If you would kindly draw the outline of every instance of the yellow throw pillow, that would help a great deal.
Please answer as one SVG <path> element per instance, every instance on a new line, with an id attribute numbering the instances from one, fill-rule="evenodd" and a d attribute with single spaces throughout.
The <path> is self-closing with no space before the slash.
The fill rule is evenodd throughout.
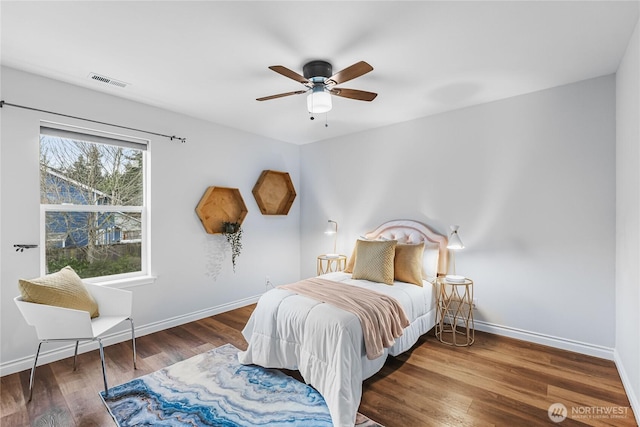
<path id="1" fill-rule="evenodd" d="M 394 278 L 394 258 L 397 241 L 393 240 L 385 241 L 370 241 L 358 240 L 355 249 L 357 253 L 353 269 L 352 278 L 368 280 L 392 285 Z"/>
<path id="2" fill-rule="evenodd" d="M 422 279 L 422 268 L 424 249 L 424 242 L 417 244 L 398 244 L 395 249 L 394 272 L 394 276 L 395 280 L 414 284 L 419 286 L 423 286 Z"/>
<path id="3" fill-rule="evenodd" d="M 353 250 L 350 258 L 348 258 L 347 264 L 345 269 L 344 272 L 349 273 L 353 273 L 353 270 L 357 256 L 357 242 L 361 240 L 370 241 L 381 241 L 379 240 L 387 241 L 391 239 L 389 239 L 384 238 L 380 237 L 375 240 L 369 239 L 363 236 L 362 236 L 356 241 L 356 245 Z"/>
<path id="4" fill-rule="evenodd" d="M 68 266 L 55 273 L 49 274 L 39 278 L 29 280 L 19 279 L 19 287 L 24 301 L 67 308 L 86 311 L 90 313 L 91 319 L 99 316 L 98 304 L 88 291 L 81 279 L 71 267 Z"/>

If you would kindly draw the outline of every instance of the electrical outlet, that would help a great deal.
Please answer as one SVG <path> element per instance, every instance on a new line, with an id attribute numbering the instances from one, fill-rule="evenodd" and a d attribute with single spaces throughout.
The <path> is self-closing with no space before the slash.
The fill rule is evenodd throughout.
<path id="1" fill-rule="evenodd" d="M 472 307 L 473 309 L 477 309 L 478 299 L 476 298 L 474 298 L 472 302 Z"/>
<path id="2" fill-rule="evenodd" d="M 270 278 L 267 274 L 267 276 L 265 276 L 265 289 L 268 290 L 271 288 L 273 288 L 273 285 L 270 280 Z"/>

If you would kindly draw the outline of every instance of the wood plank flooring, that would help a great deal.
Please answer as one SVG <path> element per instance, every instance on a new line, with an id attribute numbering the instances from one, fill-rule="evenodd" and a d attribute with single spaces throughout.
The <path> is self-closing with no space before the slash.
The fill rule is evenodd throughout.
<path id="1" fill-rule="evenodd" d="M 422 337 L 412 350 L 395 358 L 389 358 L 382 371 L 364 383 L 360 411 L 388 427 L 460 426 L 637 426 L 632 410 L 613 362 L 476 331 L 476 344 L 467 348 L 455 348 L 439 343 L 431 332 Z M 78 368 L 74 373 L 72 358 L 38 367 L 32 402 L 27 405 L 29 370 L 0 378 L 0 426 L 68 427 L 115 426 L 98 395 L 103 386 L 98 351 L 92 351 L 78 356 Z M 246 343 L 240 332 L 255 306 L 246 307 L 138 338 L 138 369 L 133 371 L 130 341 L 105 348 L 109 385 L 113 386 L 154 371 L 226 343 L 246 350 Z M 559 423 L 552 422 L 548 415 L 548 407 L 555 402 L 564 403 L 570 417 Z"/>

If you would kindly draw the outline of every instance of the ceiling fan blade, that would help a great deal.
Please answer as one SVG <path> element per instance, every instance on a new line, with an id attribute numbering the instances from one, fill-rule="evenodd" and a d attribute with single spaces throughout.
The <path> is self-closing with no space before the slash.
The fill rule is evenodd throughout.
<path id="1" fill-rule="evenodd" d="M 294 80 L 302 84 L 308 84 L 309 80 L 297 73 L 283 66 L 279 65 L 275 65 L 268 68 L 284 76 Z"/>
<path id="2" fill-rule="evenodd" d="M 284 93 L 269 96 L 258 98 L 257 97 L 257 101 L 262 101 L 284 97 L 292 95 L 296 95 L 305 93 L 308 91 L 304 90 L 298 90 L 300 91 L 295 91 Z"/>
<path id="3" fill-rule="evenodd" d="M 359 90 L 340 88 L 334 88 L 330 90 L 331 94 L 347 98 L 365 101 L 372 101 L 377 97 L 377 93 L 375 93 Z"/>
<path id="4" fill-rule="evenodd" d="M 329 78 L 329 82 L 333 82 L 337 85 L 361 76 L 373 70 L 373 67 L 366 62 L 362 61 L 354 64 L 340 71 Z"/>

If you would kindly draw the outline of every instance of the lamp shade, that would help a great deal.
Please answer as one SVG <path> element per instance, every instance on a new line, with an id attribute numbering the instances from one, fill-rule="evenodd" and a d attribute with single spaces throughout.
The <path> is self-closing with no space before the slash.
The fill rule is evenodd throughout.
<path id="1" fill-rule="evenodd" d="M 449 236 L 447 248 L 450 249 L 462 249 L 465 247 L 460 238 L 458 234 L 459 225 L 451 225 L 450 228 L 450 234 Z"/>
<path id="2" fill-rule="evenodd" d="M 337 222 L 332 220 L 328 220 L 328 224 L 326 230 L 325 229 L 325 234 L 332 235 L 337 233 Z"/>
<path id="3" fill-rule="evenodd" d="M 309 113 L 322 113 L 327 112 L 331 110 L 332 106 L 331 94 L 328 92 L 326 92 L 322 86 L 315 86 L 312 90 L 307 97 L 307 105 Z"/>

